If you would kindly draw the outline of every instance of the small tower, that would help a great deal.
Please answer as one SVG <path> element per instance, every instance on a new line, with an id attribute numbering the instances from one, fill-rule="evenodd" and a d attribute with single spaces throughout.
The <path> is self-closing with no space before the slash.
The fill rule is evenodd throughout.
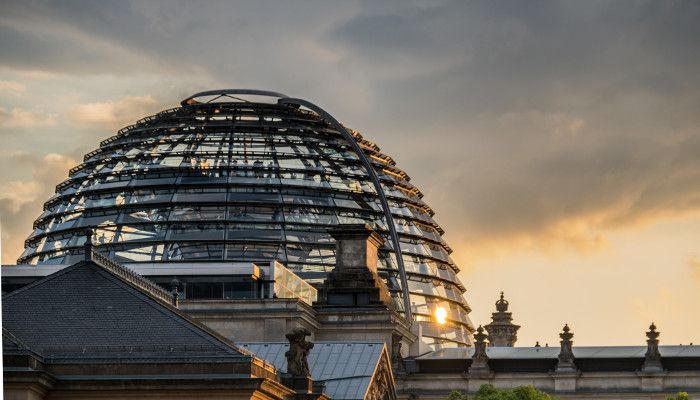
<path id="1" fill-rule="evenodd" d="M 492 322 L 484 327 L 488 333 L 489 342 L 489 346 L 500 347 L 513 347 L 517 339 L 517 331 L 521 327 L 512 323 L 512 313 L 507 311 L 508 309 L 509 302 L 503 298 L 505 293 L 501 292 L 499 300 L 495 303 L 497 312 L 492 313 Z"/>

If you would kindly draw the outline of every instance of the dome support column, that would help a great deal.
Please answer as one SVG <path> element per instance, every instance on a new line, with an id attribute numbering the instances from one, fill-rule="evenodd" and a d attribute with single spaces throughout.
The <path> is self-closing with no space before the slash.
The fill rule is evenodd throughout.
<path id="1" fill-rule="evenodd" d="M 378 176 L 366 154 L 362 150 L 350 132 L 331 115 L 320 107 L 303 99 L 284 97 L 277 100 L 280 105 L 296 105 L 305 107 L 315 112 L 340 133 L 346 139 L 357 155 L 368 173 L 372 181 L 377 192 L 382 206 L 397 260 L 402 289 L 404 312 L 409 326 L 413 321 L 408 284 L 399 240 L 387 198 L 379 180 Z"/>

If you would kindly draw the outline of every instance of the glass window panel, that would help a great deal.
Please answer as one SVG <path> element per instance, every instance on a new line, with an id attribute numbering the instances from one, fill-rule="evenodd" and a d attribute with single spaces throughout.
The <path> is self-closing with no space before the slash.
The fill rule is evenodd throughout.
<path id="1" fill-rule="evenodd" d="M 167 237 L 168 240 L 223 240 L 225 229 L 224 224 L 177 224 L 170 227 Z"/>
<path id="2" fill-rule="evenodd" d="M 134 192 L 128 199 L 127 204 L 133 204 L 162 203 L 170 203 L 172 199 L 173 195 L 170 191 L 166 191 L 151 189 L 142 189 Z"/>
<path id="3" fill-rule="evenodd" d="M 170 220 L 179 221 L 195 221 L 224 220 L 226 213 L 226 206 L 174 206 L 170 215 Z"/>
<path id="4" fill-rule="evenodd" d="M 157 245 L 152 245 L 121 250 L 115 250 L 114 255 L 120 259 L 137 262 L 141 262 L 158 261 L 162 260 L 164 245 L 159 244 Z"/>
<path id="5" fill-rule="evenodd" d="M 223 244 L 213 243 L 215 244 L 201 243 L 172 243 L 167 247 L 165 258 L 169 260 L 219 260 L 223 259 Z"/>

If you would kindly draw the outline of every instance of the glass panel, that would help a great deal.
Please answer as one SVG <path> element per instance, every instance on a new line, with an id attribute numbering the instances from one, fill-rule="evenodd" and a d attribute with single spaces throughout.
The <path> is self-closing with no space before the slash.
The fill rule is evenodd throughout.
<path id="1" fill-rule="evenodd" d="M 223 222 L 218 224 L 179 224 L 171 226 L 168 232 L 167 239 L 170 240 L 223 240 L 225 230 Z"/>

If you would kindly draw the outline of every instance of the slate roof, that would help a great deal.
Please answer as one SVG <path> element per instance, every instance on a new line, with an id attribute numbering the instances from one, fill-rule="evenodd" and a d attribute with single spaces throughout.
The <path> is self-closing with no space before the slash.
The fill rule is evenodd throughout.
<path id="1" fill-rule="evenodd" d="M 316 342 L 308 357 L 309 368 L 314 381 L 324 381 L 326 385 L 325 393 L 335 400 L 348 399 L 364 399 L 366 393 L 385 348 L 384 343 L 354 343 L 332 342 Z M 286 371 L 287 363 L 284 353 L 289 349 L 289 343 L 238 343 L 238 345 L 252 352 L 261 358 L 273 364 L 278 370 Z"/>
<path id="2" fill-rule="evenodd" d="M 203 358 L 247 358 L 248 353 L 238 349 L 225 339 L 213 333 L 162 301 L 160 294 L 150 295 L 148 288 L 136 281 L 131 282 L 127 276 L 121 276 L 91 261 L 83 261 L 6 295 L 2 299 L 2 324 L 16 340 L 4 335 L 3 345 L 12 346 L 19 342 L 44 357 L 59 358 L 80 358 L 101 357 L 112 354 L 124 358 Z"/>
<path id="3" fill-rule="evenodd" d="M 644 358 L 647 346 L 580 346 L 572 348 L 575 358 Z M 494 359 L 549 359 L 556 358 L 561 350 L 557 345 L 553 347 L 487 347 L 486 351 L 489 358 Z M 450 348 L 433 351 L 416 358 L 420 360 L 451 359 L 462 359 L 471 358 L 474 350 L 470 348 Z M 666 345 L 658 347 L 662 358 L 685 357 L 700 357 L 700 345 Z"/>

